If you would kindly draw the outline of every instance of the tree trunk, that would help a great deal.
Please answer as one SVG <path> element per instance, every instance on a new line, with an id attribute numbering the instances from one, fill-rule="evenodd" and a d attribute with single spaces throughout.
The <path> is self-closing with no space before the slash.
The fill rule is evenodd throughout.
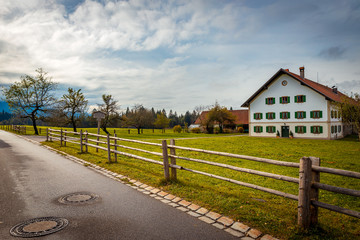
<path id="1" fill-rule="evenodd" d="M 32 121 L 35 134 L 35 135 L 39 135 L 36 123 L 36 120 L 34 116 L 32 116 L 31 119 Z"/>
<path id="2" fill-rule="evenodd" d="M 73 115 L 71 118 L 71 122 L 73 126 L 73 131 L 76 132 L 77 132 L 76 125 L 76 120 L 75 122 Z"/>
<path id="3" fill-rule="evenodd" d="M 101 127 L 103 131 L 107 134 L 110 134 L 107 130 L 106 126 L 102 126 L 104 127 Z"/>
<path id="4" fill-rule="evenodd" d="M 138 132 L 139 135 L 140 133 L 140 128 L 137 128 Z"/>

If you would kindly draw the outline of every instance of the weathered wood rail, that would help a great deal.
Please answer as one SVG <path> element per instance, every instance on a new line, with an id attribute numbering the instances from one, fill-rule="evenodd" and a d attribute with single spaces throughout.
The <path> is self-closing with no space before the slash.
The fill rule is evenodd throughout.
<path id="1" fill-rule="evenodd" d="M 92 147 L 98 149 L 103 150 L 108 152 L 108 162 L 112 163 L 111 154 L 114 153 L 114 161 L 117 162 L 118 155 L 121 155 L 152 163 L 163 166 L 165 180 L 177 179 L 177 170 L 183 170 L 229 182 L 280 196 L 298 201 L 298 225 L 302 228 L 306 229 L 318 223 L 318 207 L 323 208 L 353 217 L 360 218 L 360 212 L 325 203 L 319 201 L 319 189 L 352 196 L 356 197 L 360 197 L 360 191 L 320 183 L 320 173 L 326 173 L 353 178 L 360 179 L 360 173 L 351 171 L 324 167 L 320 167 L 320 159 L 313 157 L 305 157 L 301 158 L 299 163 L 286 162 L 275 160 L 235 154 L 208 150 L 184 147 L 175 145 L 175 140 L 171 140 L 169 146 L 164 139 L 161 144 L 121 138 L 116 136 L 94 134 L 86 132 L 72 132 L 63 130 L 47 129 L 47 140 L 59 140 L 62 146 L 66 146 L 66 142 L 79 144 L 81 152 L 88 152 L 88 147 Z M 298 184 L 299 188 L 298 195 L 296 195 L 228 178 L 213 174 L 183 167 L 176 164 L 176 159 L 178 159 L 210 165 L 224 168 L 232 170 Z M 294 168 L 299 168 L 299 178 L 281 175 L 214 162 L 206 160 L 186 157 L 177 155 L 175 150 L 180 150 L 196 152 L 213 155 L 242 159 L 269 164 Z M 161 153 L 138 148 L 117 144 L 121 141 L 156 146 L 162 149 Z M 152 159 L 124 152 L 117 150 L 120 148 L 137 151 L 162 157 L 162 161 Z M 105 139 L 103 142 L 99 139 Z"/>

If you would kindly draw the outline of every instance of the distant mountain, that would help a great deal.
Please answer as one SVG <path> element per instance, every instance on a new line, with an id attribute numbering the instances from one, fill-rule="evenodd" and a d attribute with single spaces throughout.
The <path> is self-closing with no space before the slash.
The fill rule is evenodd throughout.
<path id="1" fill-rule="evenodd" d="M 0 101 L 0 112 L 4 112 L 2 111 L 6 112 L 10 112 L 8 105 L 5 101 Z"/>

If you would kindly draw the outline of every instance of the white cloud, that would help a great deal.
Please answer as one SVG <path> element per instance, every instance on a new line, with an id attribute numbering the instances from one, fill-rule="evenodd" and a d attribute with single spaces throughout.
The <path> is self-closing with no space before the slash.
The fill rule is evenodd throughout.
<path id="1" fill-rule="evenodd" d="M 63 84 L 83 89 L 90 97 L 93 104 L 101 98 L 101 94 L 108 93 L 117 97 L 121 105 L 131 106 L 135 103 L 142 103 L 149 107 L 173 109 L 179 111 L 191 110 L 196 105 L 210 105 L 217 99 L 222 104 L 236 108 L 281 67 L 288 68 L 296 72 L 300 65 L 305 65 L 309 76 L 316 81 L 317 71 L 323 80 L 342 82 L 358 80 L 355 70 L 359 64 L 359 45 L 357 41 L 360 32 L 354 30 L 358 17 L 354 2 L 340 4 L 328 4 L 319 8 L 317 3 L 307 2 L 297 4 L 281 1 L 270 2 L 208 1 L 204 0 L 186 1 L 151 1 L 141 0 L 115 1 L 105 0 L 101 1 L 87 0 L 81 3 L 69 13 L 61 3 L 67 1 L 19 0 L 3 0 L 0 9 L 0 83 L 10 83 L 17 80 L 20 75 L 34 73 L 35 68 L 42 67 L 57 81 Z M 329 63 L 318 57 L 319 51 L 337 46 L 341 49 L 349 49 L 340 60 Z M 344 34 L 334 36 L 337 29 Z"/>

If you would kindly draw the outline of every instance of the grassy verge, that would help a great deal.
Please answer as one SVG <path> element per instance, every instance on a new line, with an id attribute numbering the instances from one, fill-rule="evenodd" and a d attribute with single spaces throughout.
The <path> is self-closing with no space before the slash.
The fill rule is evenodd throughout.
<path id="1" fill-rule="evenodd" d="M 199 175 L 183 171 L 178 171 L 178 181 L 168 184 L 164 183 L 162 167 L 152 164 L 126 157 L 119 157 L 118 162 L 109 164 L 107 160 L 107 153 L 100 151 L 96 153 L 94 149 L 89 148 L 89 153 L 80 154 L 78 145 L 68 144 L 68 147 L 60 147 L 58 142 L 47 142 L 45 144 L 106 168 L 157 187 L 205 207 L 218 212 L 245 223 L 264 232 L 283 239 L 360 239 L 360 223 L 359 219 L 321 209 L 319 215 L 319 227 L 305 233 L 298 230 L 296 226 L 297 216 L 297 202 L 277 196 Z M 336 141 L 293 139 L 277 139 L 246 137 L 219 137 L 213 138 L 183 139 L 176 140 L 176 145 L 220 151 L 267 158 L 297 163 L 302 156 L 313 156 L 320 157 L 322 166 L 337 168 L 360 172 L 360 145 L 354 137 Z M 224 169 L 217 167 L 179 160 L 177 164 L 185 167 L 215 174 L 294 194 L 298 193 L 298 186 L 294 184 Z M 177 151 L 178 155 L 230 164 L 236 166 L 289 176 L 298 177 L 298 169 L 289 168 L 253 162 L 245 160 L 205 155 L 200 153 Z M 328 192 L 320 190 L 320 201 L 360 211 L 360 202 L 358 198 Z M 360 180 L 334 176 L 327 174 L 321 174 L 321 182 L 337 186 L 360 190 Z M 141 134 L 141 139 L 147 139 L 153 142 L 158 142 L 159 135 L 155 137 L 150 133 Z M 133 153 L 161 161 L 159 157 L 132 151 L 124 150 L 126 152 Z M 162 152 L 160 147 L 146 146 L 145 149 L 158 152 Z M 122 143 L 121 144 L 144 149 L 144 147 L 133 143 Z M 174 138 L 175 134 L 158 134 L 164 138 Z M 194 136 L 204 136 L 196 134 Z"/>

